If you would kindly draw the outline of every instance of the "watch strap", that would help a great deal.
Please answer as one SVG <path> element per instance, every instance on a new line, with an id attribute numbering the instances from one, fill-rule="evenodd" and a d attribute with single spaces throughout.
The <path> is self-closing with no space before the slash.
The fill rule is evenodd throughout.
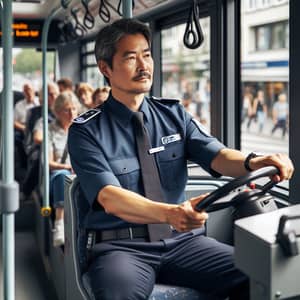
<path id="1" fill-rule="evenodd" d="M 250 172 L 254 171 L 254 170 L 250 168 L 250 161 L 253 157 L 254 158 L 259 156 L 261 156 L 253 152 L 252 152 L 250 153 L 249 153 L 244 162 L 244 166 L 246 170 Z"/>

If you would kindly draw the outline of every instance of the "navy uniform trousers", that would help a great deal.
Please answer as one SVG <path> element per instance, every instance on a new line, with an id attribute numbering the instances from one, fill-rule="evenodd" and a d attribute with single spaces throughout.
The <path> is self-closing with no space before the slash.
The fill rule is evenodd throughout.
<path id="1" fill-rule="evenodd" d="M 171 238 L 163 241 L 148 243 L 140 239 L 130 240 L 122 240 L 98 243 L 91 250 L 91 260 L 88 271 L 91 282 L 92 289 L 97 300 L 119 300 L 123 299 L 136 300 L 148 299 L 156 282 L 172 285 L 190 287 L 221 299 L 225 298 L 243 300 L 249 299 L 249 285 L 247 277 L 235 268 L 233 260 L 233 247 L 224 244 L 203 235 L 204 229 L 199 229 L 183 234 L 178 234 Z"/>

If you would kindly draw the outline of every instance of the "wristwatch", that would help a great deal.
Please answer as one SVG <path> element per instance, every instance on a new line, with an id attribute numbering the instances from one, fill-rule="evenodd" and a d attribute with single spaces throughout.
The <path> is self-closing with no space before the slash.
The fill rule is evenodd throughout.
<path id="1" fill-rule="evenodd" d="M 253 152 L 250 153 L 249 153 L 244 162 L 244 166 L 246 170 L 250 172 L 254 171 L 254 170 L 250 168 L 250 160 L 253 158 L 257 158 L 255 157 L 262 156 Z"/>

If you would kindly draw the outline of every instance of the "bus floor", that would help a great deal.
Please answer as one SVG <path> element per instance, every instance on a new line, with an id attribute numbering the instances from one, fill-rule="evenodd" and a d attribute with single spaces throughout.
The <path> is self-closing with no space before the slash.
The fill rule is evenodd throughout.
<path id="1" fill-rule="evenodd" d="M 44 268 L 35 237 L 34 233 L 29 231 L 17 231 L 15 235 L 15 300 L 56 300 L 58 299 L 54 290 L 52 282 L 48 278 Z M 0 262 L 0 277 L 1 281 L 0 288 L 0 300 L 3 300 L 3 275 L 2 238 L 2 234 L 1 232 L 0 251 L 1 255 Z"/>

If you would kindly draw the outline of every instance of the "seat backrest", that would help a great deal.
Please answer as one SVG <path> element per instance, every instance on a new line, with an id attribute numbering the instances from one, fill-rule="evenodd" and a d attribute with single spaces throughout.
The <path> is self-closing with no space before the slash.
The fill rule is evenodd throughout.
<path id="1" fill-rule="evenodd" d="M 79 182 L 75 175 L 67 175 L 65 178 L 65 192 L 64 197 L 65 217 L 65 255 L 64 259 L 65 269 L 66 300 L 95 300 L 90 285 L 89 278 L 86 273 L 82 270 L 79 262 L 78 247 L 78 234 L 80 234 L 80 230 L 78 222 L 78 203 L 79 197 L 83 197 Z M 160 284 L 156 284 L 151 295 L 150 295 L 149 300 L 214 300 L 210 297 L 200 293 L 193 289 L 182 287 L 164 285 Z"/>
<path id="2" fill-rule="evenodd" d="M 95 297 L 87 290 L 85 286 L 89 286 L 88 278 L 87 276 L 83 276 L 79 261 L 77 238 L 79 233 L 78 218 L 77 200 L 79 196 L 80 192 L 80 187 L 78 179 L 75 175 L 67 175 L 65 179 L 64 207 L 65 209 L 65 251 L 64 262 L 65 266 L 66 300 L 91 300 Z"/>

